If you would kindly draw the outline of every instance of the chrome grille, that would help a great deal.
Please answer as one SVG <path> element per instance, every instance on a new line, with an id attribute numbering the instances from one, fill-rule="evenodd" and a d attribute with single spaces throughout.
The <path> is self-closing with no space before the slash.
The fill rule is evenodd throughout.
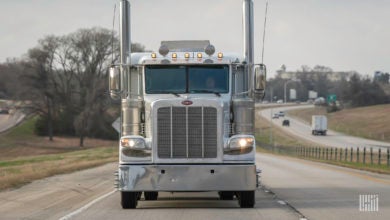
<path id="1" fill-rule="evenodd" d="M 216 108 L 210 107 L 160 107 L 157 112 L 157 150 L 159 158 L 217 158 L 217 112 Z"/>

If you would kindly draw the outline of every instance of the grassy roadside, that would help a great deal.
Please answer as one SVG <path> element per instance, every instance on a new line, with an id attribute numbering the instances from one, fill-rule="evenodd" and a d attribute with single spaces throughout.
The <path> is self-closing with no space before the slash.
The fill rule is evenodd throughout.
<path id="1" fill-rule="evenodd" d="M 372 172 L 382 174 L 390 174 L 390 167 L 389 167 L 385 164 L 378 165 L 377 163 L 372 164 L 368 163 L 363 164 L 362 162 L 356 163 L 358 162 L 342 161 L 336 161 L 320 159 L 309 158 L 299 157 L 295 155 L 292 154 L 280 153 L 277 149 L 272 151 L 263 147 L 259 144 L 257 147 L 257 152 L 270 154 L 274 154 L 284 156 L 292 157 L 300 159 L 306 160 L 334 165 L 353 169 Z"/>
<path id="2" fill-rule="evenodd" d="M 12 187 L 16 187 L 30 182 L 39 179 L 58 174 L 62 174 L 93 167 L 105 164 L 111 162 L 117 161 L 118 155 L 117 148 L 100 147 L 97 148 L 57 154 L 44 155 L 28 157 L 21 157 L 16 159 L 1 161 L 0 164 L 0 190 Z"/>
<path id="3" fill-rule="evenodd" d="M 330 129 L 347 134 L 360 137 L 381 141 L 390 142 L 390 118 L 389 114 L 390 104 L 385 105 L 379 105 L 349 109 L 345 109 L 337 112 L 331 113 L 327 113 L 325 107 L 318 107 L 307 109 L 289 111 L 288 114 L 295 117 L 299 118 L 308 123 L 311 123 L 311 116 L 316 114 L 320 114 L 328 116 L 328 125 Z"/>
<path id="4" fill-rule="evenodd" d="M 364 171 L 368 171 L 381 174 L 390 174 L 390 169 L 387 165 L 383 164 L 382 165 L 374 164 L 366 164 L 353 162 L 337 161 L 318 160 L 314 159 L 308 159 L 308 160 L 325 163 L 339 166 L 344 167 L 360 170 Z"/>
<path id="5" fill-rule="evenodd" d="M 60 137 L 54 137 L 54 141 L 50 141 L 45 137 L 39 137 L 33 134 L 33 128 L 36 118 L 30 118 L 22 124 L 5 133 L 0 135 L 0 191 L 12 187 L 17 187 L 35 180 L 58 174 L 67 173 L 88 168 L 94 167 L 118 160 L 118 150 L 116 141 L 110 141 L 94 139 L 86 139 L 85 143 L 85 147 L 78 147 L 78 138 Z"/>

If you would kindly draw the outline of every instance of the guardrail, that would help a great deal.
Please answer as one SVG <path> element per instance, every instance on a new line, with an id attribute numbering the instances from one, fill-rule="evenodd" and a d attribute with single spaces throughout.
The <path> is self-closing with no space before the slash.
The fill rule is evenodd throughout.
<path id="1" fill-rule="evenodd" d="M 367 164 L 379 164 L 377 165 L 386 164 L 390 167 L 390 149 L 388 148 L 382 151 L 380 147 L 377 152 L 374 152 L 372 147 L 368 148 L 364 147 L 360 147 L 352 148 L 354 147 L 346 148 L 334 148 L 312 147 L 295 147 L 297 157 L 310 158 L 324 160 L 351 162 Z"/>
<path id="2" fill-rule="evenodd" d="M 332 161 L 348 162 L 351 163 L 374 164 L 383 165 L 387 164 L 388 167 L 390 167 L 390 148 L 380 148 L 374 151 L 373 147 L 349 147 L 343 148 L 321 147 L 301 147 L 278 146 L 274 146 L 267 144 L 260 143 L 259 146 L 264 149 L 273 153 L 281 154 L 286 155 L 302 158 Z"/>

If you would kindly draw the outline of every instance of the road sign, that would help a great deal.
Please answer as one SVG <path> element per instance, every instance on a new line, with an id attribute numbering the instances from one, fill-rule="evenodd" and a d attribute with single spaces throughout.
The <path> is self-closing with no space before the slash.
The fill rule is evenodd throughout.
<path id="1" fill-rule="evenodd" d="M 120 117 L 119 117 L 112 123 L 112 127 L 119 133 L 120 131 Z"/>
<path id="2" fill-rule="evenodd" d="M 296 90 L 294 89 L 290 89 L 290 100 L 296 100 Z"/>
<path id="3" fill-rule="evenodd" d="M 334 94 L 331 94 L 327 96 L 327 102 L 329 103 L 333 102 L 336 102 L 337 98 L 338 97 Z"/>
<path id="4" fill-rule="evenodd" d="M 316 99 L 318 96 L 317 92 L 310 90 L 309 93 L 308 97 L 309 95 L 309 99 Z"/>

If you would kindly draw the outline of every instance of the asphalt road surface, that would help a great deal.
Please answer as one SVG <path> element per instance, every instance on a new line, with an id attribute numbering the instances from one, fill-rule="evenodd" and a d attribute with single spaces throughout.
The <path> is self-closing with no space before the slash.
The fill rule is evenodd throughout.
<path id="1" fill-rule="evenodd" d="M 273 194 L 266 192 L 261 188 L 256 192 L 256 208 L 250 209 L 243 209 L 239 208 L 237 201 L 220 201 L 216 192 L 198 193 L 161 193 L 158 201 L 140 201 L 137 208 L 132 210 L 122 210 L 120 203 L 120 193 L 114 191 L 114 172 L 117 167 L 116 162 L 99 167 L 65 175 L 59 175 L 34 182 L 21 188 L 0 193 L 0 219 L 104 219 L 140 219 L 144 220 L 153 219 L 238 219 L 242 218 L 249 219 L 299 219 L 299 214 L 291 208 L 284 204 L 280 204 Z"/>
<path id="2" fill-rule="evenodd" d="M 282 111 L 288 112 L 289 110 L 293 110 L 305 108 L 312 108 L 314 105 L 302 105 L 298 106 L 291 106 L 271 108 L 266 109 L 256 112 L 265 118 L 269 121 L 272 121 L 272 126 L 276 126 L 293 135 L 300 139 L 303 139 L 314 144 L 323 146 L 344 148 L 347 147 L 372 147 L 378 149 L 380 146 L 385 148 L 390 147 L 390 143 L 372 140 L 356 137 L 350 136 L 330 130 L 328 130 L 326 136 L 315 136 L 311 134 L 311 125 L 298 119 L 291 117 L 287 116 L 276 119 L 271 119 L 273 114 Z M 285 118 L 290 120 L 290 127 L 282 126 L 282 122 Z"/>
<path id="3" fill-rule="evenodd" d="M 361 171 L 320 163 L 287 157 L 277 156 L 266 154 L 257 154 L 257 161 L 263 171 L 262 178 L 262 183 L 280 198 L 286 201 L 304 215 L 308 219 L 332 220 L 333 219 L 352 219 L 356 220 L 361 219 L 390 219 L 390 175 L 384 175 Z M 359 211 L 359 196 L 368 194 L 371 195 L 378 195 L 379 201 L 378 212 L 365 212 Z"/>
<path id="4" fill-rule="evenodd" d="M 19 111 L 14 112 L 9 114 L 0 114 L 0 133 L 5 131 L 13 127 L 23 120 L 23 119 L 25 116 L 24 114 Z"/>
<path id="5" fill-rule="evenodd" d="M 237 201 L 218 201 L 216 192 L 200 193 L 161 193 L 158 201 L 141 201 L 137 209 L 123 210 L 120 205 L 120 193 L 113 191 L 113 173 L 117 166 L 115 163 L 66 175 L 60 175 L 33 182 L 33 183 L 20 188 L 0 193 L 0 219 L 140 219 L 144 220 L 151 219 L 299 219 L 304 217 L 310 219 L 390 219 L 390 176 L 375 174 L 313 162 L 265 154 L 257 154 L 257 165 L 263 170 L 262 179 L 263 188 L 258 190 L 256 194 L 256 206 L 252 209 L 242 209 L 238 207 Z M 374 194 L 379 196 L 379 210 L 374 212 L 359 212 L 359 194 Z"/>

